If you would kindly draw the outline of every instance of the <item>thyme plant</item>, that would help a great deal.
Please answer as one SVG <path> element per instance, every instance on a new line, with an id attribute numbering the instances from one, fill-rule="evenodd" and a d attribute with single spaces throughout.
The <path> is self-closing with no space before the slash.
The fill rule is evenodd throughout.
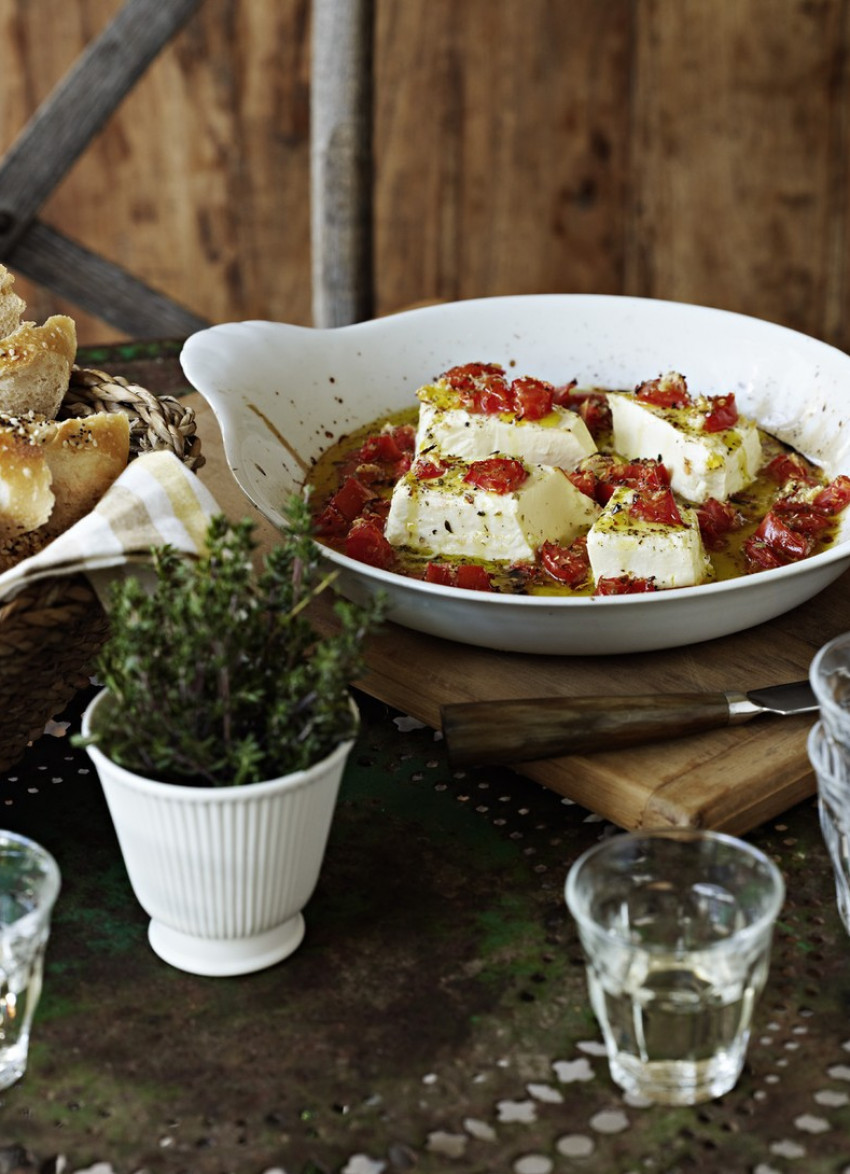
<path id="1" fill-rule="evenodd" d="M 166 546 L 153 550 L 154 588 L 150 591 L 132 577 L 113 584 L 110 635 L 97 661 L 98 675 L 112 696 L 92 741 L 125 769 L 167 782 L 208 786 L 249 784 L 309 767 L 355 733 L 356 720 L 349 703 L 348 684 L 361 672 L 363 640 L 382 616 L 380 600 L 361 606 L 337 596 L 333 607 L 338 622 L 332 635 L 317 634 L 305 612 L 307 605 L 332 584 L 333 574 L 325 574 L 313 536 L 307 502 L 294 496 L 286 508 L 287 523 L 279 542 L 256 568 L 252 521 L 232 523 L 220 515 L 210 521 L 205 555 L 190 560 Z"/>

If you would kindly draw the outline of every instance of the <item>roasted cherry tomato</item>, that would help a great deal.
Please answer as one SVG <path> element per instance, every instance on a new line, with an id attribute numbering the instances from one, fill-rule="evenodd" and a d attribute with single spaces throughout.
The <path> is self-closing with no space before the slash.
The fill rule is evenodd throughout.
<path id="1" fill-rule="evenodd" d="M 728 502 L 723 502 L 715 498 L 709 498 L 696 509 L 697 517 L 704 545 L 712 550 L 718 550 L 723 546 L 726 535 L 740 524 L 740 517 L 734 506 Z"/>
<path id="2" fill-rule="evenodd" d="M 627 575 L 600 578 L 597 582 L 594 594 L 598 596 L 604 596 L 647 593 L 657 591 L 654 579 Z"/>
<path id="3" fill-rule="evenodd" d="M 680 408 L 688 406 L 692 401 L 684 378 L 680 375 L 669 375 L 654 380 L 646 381 L 638 386 L 635 393 L 637 399 L 663 408 Z"/>
<path id="4" fill-rule="evenodd" d="M 487 592 L 493 590 L 489 575 L 484 568 L 476 564 L 461 564 L 457 569 L 455 582 L 458 588 Z"/>
<path id="5" fill-rule="evenodd" d="M 599 487 L 599 478 L 593 470 L 589 469 L 579 469 L 567 474 L 568 480 L 581 492 L 592 499 L 597 501 L 597 495 Z"/>
<path id="6" fill-rule="evenodd" d="M 737 423 L 739 417 L 734 394 L 714 397 L 711 401 L 711 407 L 705 417 L 703 424 L 703 431 L 711 433 L 721 432 L 733 427 Z"/>
<path id="7" fill-rule="evenodd" d="M 385 537 L 379 525 L 375 522 L 358 518 L 353 524 L 346 538 L 345 553 L 350 557 L 366 564 L 387 570 L 391 569 L 395 562 L 395 552 Z"/>
<path id="8" fill-rule="evenodd" d="M 637 490 L 645 490 L 649 492 L 664 490 L 670 485 L 670 474 L 666 467 L 660 462 L 652 458 L 646 458 L 627 463 L 610 462 L 607 468 L 600 471 L 600 479 L 612 486 L 624 485 Z"/>
<path id="9" fill-rule="evenodd" d="M 554 579 L 575 586 L 587 579 L 590 571 L 586 537 L 582 536 L 574 541 L 568 548 L 553 542 L 544 542 L 538 551 L 542 568 Z"/>
<path id="10" fill-rule="evenodd" d="M 670 489 L 666 488 L 651 491 L 641 490 L 638 495 L 631 503 L 628 508 L 629 513 L 645 521 L 671 526 L 683 526 L 683 521 L 677 504 Z"/>
<path id="11" fill-rule="evenodd" d="M 842 474 L 834 479 L 815 496 L 815 504 L 817 508 L 834 516 L 843 510 L 850 502 L 850 477 Z"/>
<path id="12" fill-rule="evenodd" d="M 381 432 L 367 438 L 360 449 L 360 459 L 364 462 L 372 462 L 391 463 L 396 462 L 403 456 L 403 450 L 399 445 L 395 436 L 390 432 Z"/>
<path id="13" fill-rule="evenodd" d="M 441 476 L 445 473 L 448 466 L 438 457 L 431 456 L 419 458 L 412 467 L 413 475 L 419 480 L 430 480 Z"/>
<path id="14" fill-rule="evenodd" d="M 812 546 L 812 541 L 810 537 L 791 528 L 771 509 L 765 516 L 752 537 L 745 545 L 745 552 L 750 559 L 749 547 L 762 544 L 770 549 L 779 561 L 780 565 L 800 560 L 810 553 Z"/>
<path id="15" fill-rule="evenodd" d="M 518 418 L 530 420 L 540 420 L 552 411 L 554 401 L 555 389 L 550 383 L 531 377 L 520 377 L 513 381 L 510 388 L 514 403 L 514 412 Z"/>
<path id="16" fill-rule="evenodd" d="M 596 440 L 612 429 L 612 419 L 611 410 L 607 400 L 603 395 L 591 393 L 583 397 L 577 408 L 579 414 L 584 421 L 592 437 Z"/>
<path id="17" fill-rule="evenodd" d="M 500 494 L 513 492 L 527 479 L 528 474 L 521 461 L 511 458 L 495 457 L 473 462 L 463 480 L 481 489 Z"/>
<path id="18" fill-rule="evenodd" d="M 355 477 L 349 476 L 342 485 L 333 495 L 330 500 L 330 504 L 345 518 L 350 522 L 354 520 L 362 511 L 364 506 L 375 496 L 373 491 L 371 490 Z"/>
<path id="19" fill-rule="evenodd" d="M 774 480 L 780 484 L 793 481 L 816 485 L 817 480 L 806 466 L 802 458 L 795 453 L 782 453 L 772 459 L 765 467 L 765 472 Z"/>
<path id="20" fill-rule="evenodd" d="M 455 586 L 455 569 L 451 566 L 447 564 L 429 562 L 426 569 L 425 582 L 447 586 Z"/>

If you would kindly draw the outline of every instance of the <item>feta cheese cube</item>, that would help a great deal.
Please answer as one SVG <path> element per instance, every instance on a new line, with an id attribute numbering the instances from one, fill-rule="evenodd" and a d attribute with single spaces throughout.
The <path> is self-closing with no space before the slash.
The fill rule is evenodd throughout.
<path id="1" fill-rule="evenodd" d="M 680 507 L 683 525 L 678 526 L 646 521 L 629 513 L 629 507 L 638 495 L 634 489 L 619 486 L 615 491 L 599 517 L 588 531 L 587 549 L 594 580 L 625 575 L 643 578 L 653 578 L 658 589 L 689 586 L 704 582 L 710 573 L 710 564 L 703 546 L 696 511 Z"/>
<path id="2" fill-rule="evenodd" d="M 482 459 L 497 453 L 523 460 L 526 464 L 552 466 L 572 471 L 584 457 L 597 451 L 595 443 L 583 419 L 576 412 L 557 406 L 539 420 L 517 418 L 509 413 L 486 413 L 470 412 L 458 405 L 456 396 L 437 385 L 429 385 L 417 392 L 421 400 L 416 445 L 420 453 L 436 448 L 443 453 L 471 460 Z"/>
<path id="3" fill-rule="evenodd" d="M 513 492 L 499 493 L 482 489 L 463 481 L 470 464 L 456 459 L 440 477 L 418 480 L 413 469 L 395 485 L 384 533 L 390 544 L 432 556 L 452 556 L 513 564 L 532 561 L 540 545 L 547 540 L 567 544 L 585 531 L 601 511 L 597 503 L 576 489 L 561 470 L 546 466 L 527 467 L 527 479 Z"/>
<path id="4" fill-rule="evenodd" d="M 712 497 L 723 501 L 755 480 L 762 460 L 761 442 L 756 424 L 741 417 L 733 427 L 716 434 L 701 430 L 705 415 L 698 405 L 680 408 L 664 408 L 639 401 L 630 393 L 610 392 L 607 398 L 612 411 L 614 449 L 626 458 L 658 457 L 670 471 L 672 488 L 687 501 L 699 504 Z"/>

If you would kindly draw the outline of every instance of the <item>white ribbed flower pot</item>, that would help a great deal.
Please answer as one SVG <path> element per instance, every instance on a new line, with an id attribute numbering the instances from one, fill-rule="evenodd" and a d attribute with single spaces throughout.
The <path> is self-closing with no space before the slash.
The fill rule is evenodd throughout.
<path id="1" fill-rule="evenodd" d="M 119 767 L 94 745 L 86 747 L 99 775 L 134 893 L 151 919 L 148 938 L 153 949 L 163 960 L 185 971 L 206 976 L 238 975 L 267 967 L 290 955 L 302 941 L 305 927 L 302 910 L 310 898 L 319 877 L 342 775 L 353 741 L 347 741 L 310 769 L 248 786 L 195 788 L 150 780 Z M 88 737 L 96 726 L 98 708 L 108 696 L 104 690 L 93 699 L 83 716 L 82 733 Z"/>

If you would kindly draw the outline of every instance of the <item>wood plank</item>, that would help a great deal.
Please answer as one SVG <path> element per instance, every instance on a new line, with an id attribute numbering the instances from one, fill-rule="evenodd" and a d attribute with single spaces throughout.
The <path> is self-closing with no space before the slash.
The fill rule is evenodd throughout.
<path id="1" fill-rule="evenodd" d="M 525 0 L 405 0 L 404 4 L 377 1 L 375 35 L 376 311 L 385 312 L 425 300 L 545 290 L 638 293 L 720 305 L 796 326 L 850 350 L 848 150 L 850 10 L 845 0 L 608 0 Z M 211 322 L 258 317 L 306 324 L 311 321 L 310 191 L 310 0 L 207 0 L 154 61 L 40 211 L 40 219 Z M 52 88 L 121 9 L 120 0 L 10 0 L 2 6 L 0 150 L 6 150 Z M 74 313 L 83 342 L 102 343 L 120 332 L 22 277 L 20 284 L 36 318 L 58 310 Z"/>
<path id="2" fill-rule="evenodd" d="M 846 6 L 797 0 L 705 4 L 697 0 L 643 0 L 635 27 L 630 221 L 626 292 L 709 304 L 765 317 L 846 346 L 848 330 L 836 317 L 837 298 L 846 324 L 846 228 L 847 80 L 841 46 L 847 44 Z"/>
<path id="3" fill-rule="evenodd" d="M 113 113 L 114 109 L 165 45 L 196 10 L 201 0 L 173 0 L 165 6 L 157 0 L 129 0 L 99 37 L 90 44 L 34 115 L 0 164 L 0 256 L 6 256 L 17 243 L 49 194 Z"/>
<path id="4" fill-rule="evenodd" d="M 137 339 L 182 338 L 210 324 L 205 320 L 149 287 L 119 266 L 103 258 L 36 220 L 19 240 L 6 259 L 9 266 Z"/>
<path id="5" fill-rule="evenodd" d="M 824 642 L 850 627 L 850 572 L 816 598 L 773 621 L 745 632 L 684 648 L 649 653 L 599 657 L 553 657 L 494 652 L 427 636 L 390 624 L 368 645 L 366 675 L 359 683 L 366 692 L 439 730 L 442 704 L 502 697 L 569 696 L 752 688 L 804 678 L 814 652 Z M 519 765 L 516 770 L 623 827 L 695 826 L 742 833 L 776 816 L 815 791 L 815 781 L 806 756 L 806 738 L 814 720 L 811 714 L 785 718 L 763 717 L 746 724 L 678 740 L 619 751 L 552 759 Z M 255 518 L 263 547 L 275 541 L 275 531 L 250 505 L 234 481 L 224 459 L 218 426 L 206 403 L 196 392 L 187 401 L 195 407 L 207 463 L 200 475 L 229 516 Z M 317 623 L 327 629 L 333 622 L 326 605 L 313 612 Z M 476 768 L 477 778 L 505 768 Z"/>
<path id="6" fill-rule="evenodd" d="M 374 2 L 370 0 L 317 0 L 313 3 L 311 141 L 311 207 L 313 324 L 323 328 L 340 326 L 371 318 L 374 308 L 372 240 L 372 89 Z"/>
<path id="7" fill-rule="evenodd" d="M 376 292 L 378 313 L 425 299 L 454 299 L 495 294 L 556 291 L 618 292 L 622 285 L 627 164 L 629 149 L 629 50 L 634 6 L 627 0 L 575 0 L 568 5 L 529 0 L 520 5 L 506 0 L 411 0 L 402 5 L 378 4 L 376 66 Z"/>

